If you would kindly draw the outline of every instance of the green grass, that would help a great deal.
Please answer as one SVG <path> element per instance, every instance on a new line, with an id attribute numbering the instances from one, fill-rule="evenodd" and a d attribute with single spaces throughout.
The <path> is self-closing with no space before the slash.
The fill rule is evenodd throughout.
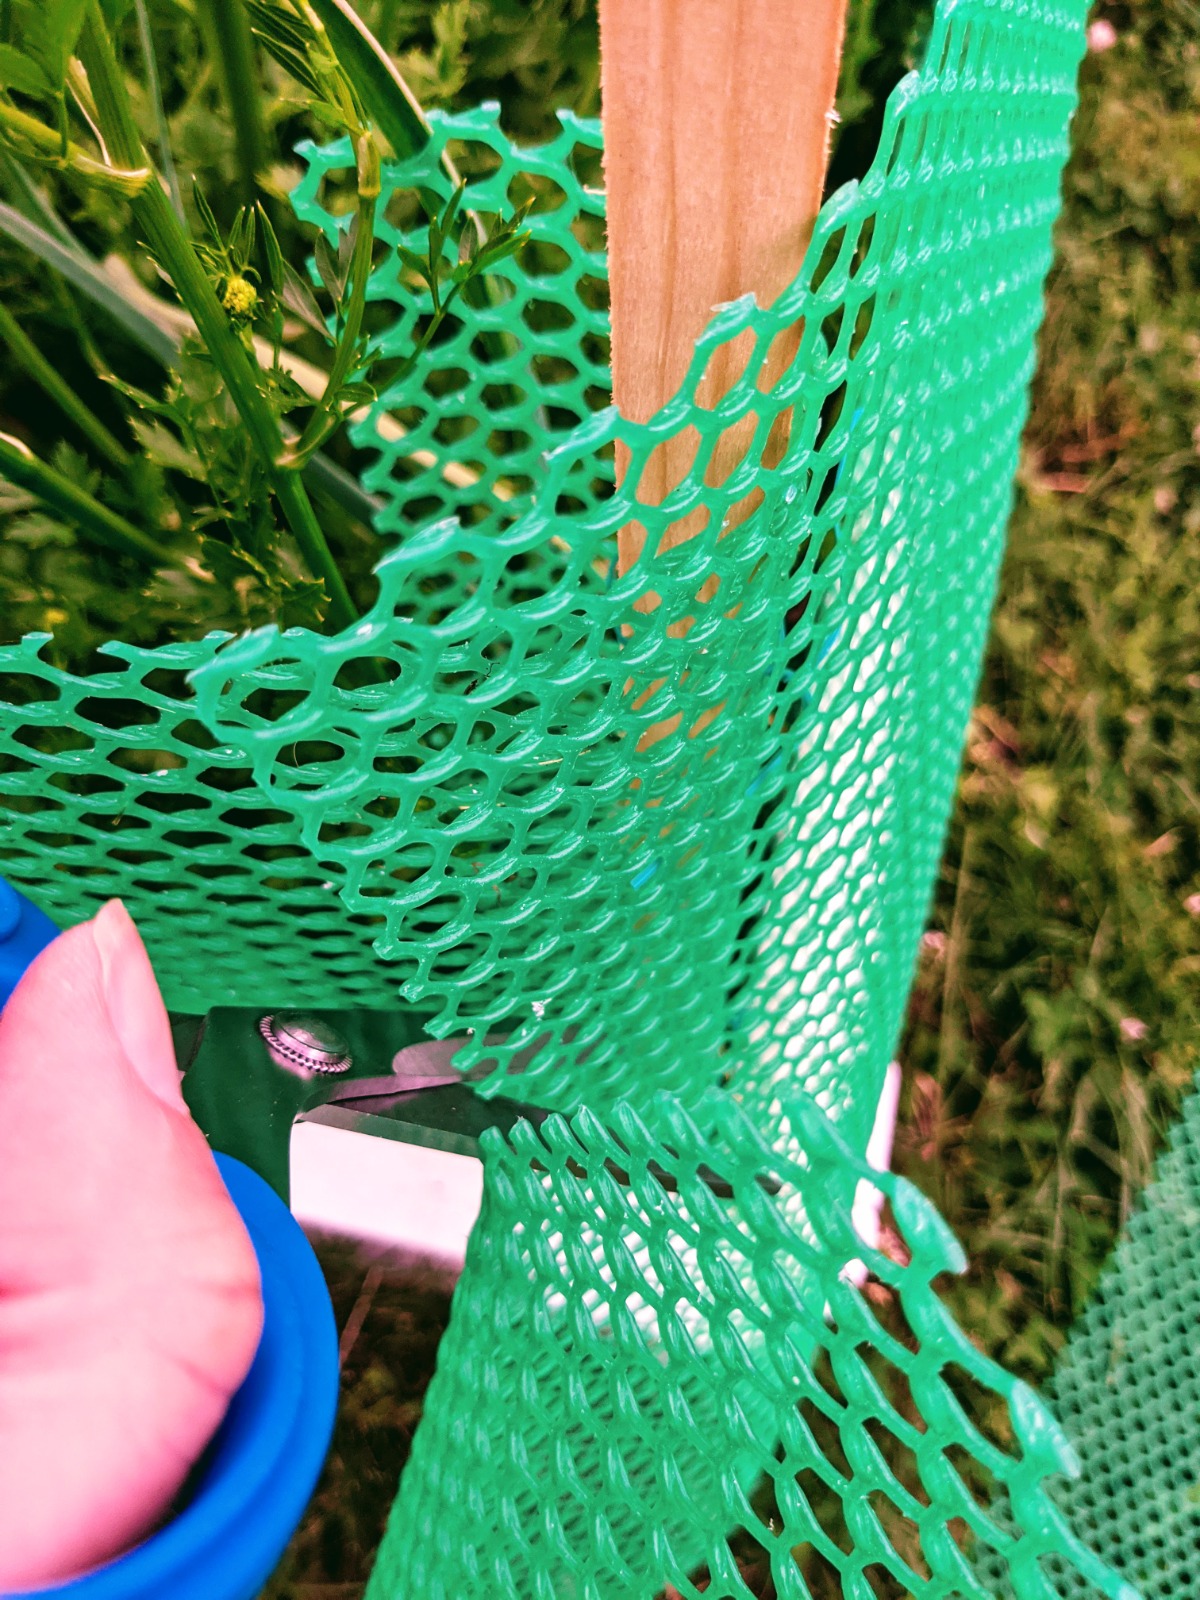
<path id="1" fill-rule="evenodd" d="M 1149 1168 L 1198 1061 L 1197 975 L 1200 970 L 1200 632 L 1200 292 L 1200 152 L 1193 132 L 1200 93 L 1200 9 L 1181 0 L 1110 9 L 1121 42 L 1087 61 L 1035 395 L 1003 583 L 953 822 L 902 1051 L 906 1078 L 899 1162 L 943 1208 L 971 1255 L 972 1272 L 953 1297 L 968 1328 L 991 1353 L 1036 1383 L 1043 1378 Z"/>

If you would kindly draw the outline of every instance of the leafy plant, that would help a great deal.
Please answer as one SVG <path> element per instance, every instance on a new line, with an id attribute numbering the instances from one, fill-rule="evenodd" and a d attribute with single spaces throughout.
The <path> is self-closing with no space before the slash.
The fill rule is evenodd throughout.
<path id="1" fill-rule="evenodd" d="M 94 502 L 120 512 L 160 553 L 100 557 L 98 514 L 59 522 L 95 569 L 49 649 L 62 658 L 101 641 L 122 609 L 112 592 L 112 561 L 143 604 L 126 624 L 146 643 L 204 624 L 237 628 L 270 619 L 338 627 L 365 604 L 380 550 L 370 528 L 375 504 L 354 482 L 355 456 L 342 424 L 371 394 L 375 363 L 363 329 L 363 281 L 382 248 L 363 220 L 372 214 L 373 162 L 388 149 L 407 156 L 428 139 L 428 126 L 406 76 L 431 100 L 462 105 L 500 94 L 510 126 L 533 138 L 552 133 L 555 105 L 598 111 L 595 0 L 420 0 L 363 0 L 361 17 L 343 0 L 201 0 L 192 12 L 149 0 L 8 0 L 0 11 L 0 263 L 22 304 L 21 325 L 0 313 L 0 339 L 41 395 L 7 424 L 48 468 L 63 425 L 91 464 Z M 441 221 L 442 245 L 407 266 L 440 304 L 420 328 L 420 357 L 458 294 L 478 306 L 492 294 L 491 270 L 523 240 L 520 220 L 464 215 L 461 197 Z M 336 245 L 307 236 L 281 199 L 297 176 L 285 153 L 297 137 L 351 135 L 362 160 L 353 210 Z M 10 634 L 63 610 L 64 598 L 17 547 L 0 564 L 0 607 Z M 851 31 L 858 43 L 844 83 L 842 142 L 852 137 L 863 109 L 862 71 L 880 53 L 872 0 L 853 0 Z M 113 262 L 127 262 L 151 294 L 131 298 Z M 315 244 L 317 280 L 303 267 Z M 55 270 L 41 277 L 27 250 Z M 240 245 L 240 271 L 222 256 Z M 391 393 L 405 367 L 387 374 Z"/>
<path id="2" fill-rule="evenodd" d="M 157 166 L 139 126 L 120 50 L 127 30 L 121 8 L 84 0 L 42 8 L 28 0 L 14 0 L 10 41 L 0 46 L 0 133 L 16 173 L 32 164 L 64 174 L 84 193 L 113 192 L 128 200 L 133 224 L 195 327 L 185 335 L 164 392 L 111 379 L 128 408 L 126 421 L 155 477 L 140 476 L 142 533 L 117 535 L 99 500 L 75 484 L 73 497 L 52 499 L 53 467 L 32 468 L 22 453 L 19 482 L 45 504 L 74 511 L 78 532 L 185 574 L 170 581 L 175 604 L 205 612 L 200 586 L 212 580 L 239 624 L 268 618 L 345 627 L 358 613 L 308 490 L 308 470 L 350 413 L 374 398 L 364 314 L 374 258 L 382 144 L 408 155 L 429 137 L 423 115 L 379 45 L 343 0 L 250 0 L 251 33 L 292 78 L 300 108 L 324 133 L 349 137 L 355 153 L 355 209 L 335 249 L 322 234 L 315 239 L 316 266 L 325 303 L 286 257 L 266 203 L 241 206 L 224 232 L 198 184 L 192 194 L 198 226 L 191 230 L 163 165 L 164 138 Z M 435 308 L 414 358 L 429 343 L 457 294 L 487 285 L 486 274 L 524 242 L 520 216 L 461 225 L 461 184 L 449 206 L 430 218 L 430 247 L 417 276 L 430 285 Z M 323 379 L 311 394 L 283 357 L 288 313 L 324 348 Z M 108 431 L 84 406 L 56 397 L 95 447 Z M 26 370 L 43 382 L 51 370 L 25 337 Z M 103 453 L 121 470 L 129 464 L 119 443 Z M 165 128 L 166 117 L 153 92 L 156 128 Z M 144 59 L 155 59 L 141 28 Z M 21 336 L 0 320 L 0 336 Z M 0 464 L 19 465 L 11 447 Z"/>

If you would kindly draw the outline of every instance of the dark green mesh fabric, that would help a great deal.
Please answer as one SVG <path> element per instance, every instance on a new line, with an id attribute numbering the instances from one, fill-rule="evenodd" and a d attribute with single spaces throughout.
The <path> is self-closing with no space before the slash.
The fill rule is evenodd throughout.
<path id="1" fill-rule="evenodd" d="M 120 893 L 139 919 L 171 1005 L 419 1003 L 437 1035 L 463 1037 L 459 1066 L 495 1062 L 489 1085 L 578 1118 L 490 1143 L 484 1212 L 372 1593 L 375 1600 L 747 1597 L 752 1546 L 784 1600 L 987 1600 L 974 1566 L 993 1545 L 1019 1600 L 1051 1600 L 1053 1554 L 1109 1596 L 1124 1591 L 1069 1535 L 1042 1485 L 1064 1460 L 1047 1415 L 954 1329 L 928 1285 L 954 1252 L 912 1191 L 886 1182 L 912 1265 L 870 1255 L 876 1277 L 859 1293 L 841 1275 L 860 1247 L 847 1219 L 860 1169 L 815 1106 L 861 1151 L 897 1034 L 945 825 L 1002 546 L 1083 34 L 1084 0 L 941 0 L 924 67 L 894 94 L 876 165 L 824 208 L 802 275 L 770 309 L 739 301 L 715 314 L 678 396 L 645 426 L 605 409 L 608 361 L 596 127 L 568 118 L 552 146 L 516 151 L 489 110 L 436 119 L 432 149 L 389 173 L 388 215 L 418 249 L 411 187 L 448 192 L 436 158 L 448 143 L 472 177 L 466 204 L 488 214 L 533 194 L 532 243 L 499 271 L 509 293 L 467 306 L 358 430 L 378 456 L 367 483 L 387 500 L 377 604 L 339 637 L 269 630 L 143 651 L 112 645 L 112 670 L 79 678 L 46 663 L 43 636 L 0 650 L 0 867 L 65 922 Z M 411 352 L 430 309 L 390 259 L 372 278 L 382 359 Z M 332 234 L 344 150 L 310 150 L 297 208 Z M 682 434 L 694 452 L 689 472 L 661 503 L 638 492 L 653 452 Z M 736 341 L 743 374 L 715 409 L 695 398 L 715 349 Z M 633 521 L 649 533 L 643 558 L 619 574 L 616 535 Z M 711 466 L 717 439 L 735 425 L 751 442 L 732 471 Z M 773 386 L 763 376 L 772 344 L 800 331 L 797 357 Z M 681 518 L 701 531 L 667 552 L 660 537 Z M 980 1507 L 997 1488 L 1015 1535 Z M 631 463 L 616 487 L 615 444 Z"/>
<path id="2" fill-rule="evenodd" d="M 1200 1094 L 1200 1083 L 1190 1095 L 1157 1170 L 1107 1268 L 1098 1293 L 1071 1338 L 1055 1374 L 1051 1403 L 1084 1464 L 1081 1479 L 1055 1489 L 1054 1497 L 1078 1533 L 1139 1588 L 1146 1600 L 1184 1600 L 1200 1591 Z M 1092 1590 L 1062 1569 L 1057 1591 L 1071 1600 L 1091 1600 Z M 999 1596 L 1009 1596 L 1000 1569 L 991 1564 L 985 1569 Z"/>

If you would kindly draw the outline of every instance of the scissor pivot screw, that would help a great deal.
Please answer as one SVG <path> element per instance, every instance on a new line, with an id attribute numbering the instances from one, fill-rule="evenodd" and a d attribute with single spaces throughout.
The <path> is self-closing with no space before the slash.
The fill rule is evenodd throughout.
<path id="1" fill-rule="evenodd" d="M 320 1017 L 309 1013 L 264 1014 L 257 1027 L 276 1065 L 289 1069 L 328 1074 L 339 1074 L 348 1071 L 352 1060 L 346 1040 L 330 1024 Z"/>

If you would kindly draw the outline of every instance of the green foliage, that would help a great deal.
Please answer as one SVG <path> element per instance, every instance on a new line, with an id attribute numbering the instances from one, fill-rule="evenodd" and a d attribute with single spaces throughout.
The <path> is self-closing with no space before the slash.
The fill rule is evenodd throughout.
<path id="1" fill-rule="evenodd" d="M 21 40 L 21 48 L 12 42 L 5 44 L 0 68 L 6 85 L 37 100 L 54 104 L 57 119 L 65 126 L 67 73 L 83 24 L 86 7 L 84 0 L 50 0 L 44 4 L 22 4 L 19 0 L 14 9 L 15 31 L 13 37 Z"/>
<path id="2" fill-rule="evenodd" d="M 22 235 L 47 261 L 46 225 L 56 249 L 81 254 L 62 213 L 70 193 L 115 187 L 131 195 L 131 217 L 119 216 L 106 244 L 136 261 L 138 237 L 148 241 L 152 263 L 175 290 L 187 331 L 165 381 L 114 377 L 86 337 L 94 371 L 119 401 L 122 434 L 139 445 L 140 529 L 119 529 L 100 502 L 57 492 L 52 468 L 27 464 L 28 443 L 8 448 L 25 490 L 41 495 L 44 509 L 79 510 L 80 519 L 60 524 L 148 555 L 143 595 L 165 638 L 183 619 L 236 627 L 267 620 L 345 626 L 355 607 L 304 482 L 310 465 L 354 410 L 372 399 L 366 286 L 377 254 L 375 207 L 380 187 L 380 135 L 402 156 L 428 139 L 425 117 L 381 48 L 341 0 L 250 1 L 244 51 L 228 49 L 239 29 L 217 30 L 228 92 L 254 95 L 252 38 L 285 73 L 291 107 L 321 133 L 349 136 L 356 156 L 354 208 L 334 244 L 321 233 L 315 239 L 315 266 L 324 305 L 291 261 L 307 254 L 306 241 L 291 227 L 282 243 L 266 205 L 242 206 L 224 231 L 199 181 L 193 180 L 191 229 L 170 158 L 170 128 L 148 10 L 138 0 L 139 63 L 125 71 L 129 28 L 103 16 L 95 0 L 64 0 L 40 13 L 18 0 L 14 44 L 1 46 L 0 136 L 14 200 L 43 233 Z M 519 216 L 460 224 L 460 192 L 451 208 L 432 218 L 428 259 L 436 305 L 421 348 L 434 337 L 449 305 L 461 291 L 488 292 L 486 274 L 525 241 Z M 9 318 L 0 332 L 27 371 L 119 476 L 133 474 L 124 446 L 86 401 L 58 383 L 34 340 Z M 315 384 L 296 381 L 291 340 L 316 346 Z M 243 171 L 259 132 L 235 113 L 228 122 Z M 68 175 L 71 187 L 42 196 L 25 169 L 28 163 Z M 354 544 L 357 589 L 369 582 L 369 548 Z M 168 612 L 158 608 L 164 585 L 154 568 L 173 567 Z M 442 297 L 443 253 L 452 229 L 457 256 L 444 269 L 450 292 Z M 92 287 L 98 276 L 85 259 L 70 276 Z M 84 121 L 90 148 L 72 137 L 71 119 Z M 165 181 L 161 188 L 148 151 L 156 146 Z M 152 315 L 169 316 L 170 305 L 156 297 Z M 339 482 L 324 462 L 326 484 Z"/>
<path id="3" fill-rule="evenodd" d="M 497 95 L 510 125 L 533 139 L 550 135 L 557 105 L 595 113 L 599 86 L 595 0 L 441 0 L 366 0 L 361 26 L 342 0 L 316 0 L 314 10 L 276 0 L 250 0 L 220 17 L 204 2 L 196 12 L 141 1 L 105 10 L 119 49 L 138 137 L 164 174 L 218 302 L 240 338 L 268 428 L 276 423 L 293 442 L 285 468 L 300 473 L 321 449 L 353 469 L 354 453 L 339 435 L 340 424 L 371 392 L 361 289 L 370 251 L 359 250 L 356 293 L 349 269 L 364 217 L 351 217 L 337 244 L 315 240 L 317 282 L 302 267 L 314 243 L 277 200 L 295 178 L 286 153 L 297 138 L 379 127 L 393 148 L 407 153 L 424 139 L 425 119 L 394 61 L 428 104 L 466 105 Z M 77 392 L 66 418 L 69 439 L 93 457 L 99 500 L 126 509 L 139 529 L 193 575 L 125 574 L 142 590 L 139 636 L 148 642 L 202 626 L 241 627 L 268 619 L 319 623 L 330 605 L 329 584 L 304 544 L 321 538 L 361 604 L 379 551 L 363 526 L 364 506 L 319 502 L 320 533 L 309 516 L 291 538 L 269 452 L 244 421 L 226 372 L 205 370 L 205 341 L 189 341 L 166 377 L 138 353 L 54 276 L 46 300 L 39 262 L 5 242 L 0 260 L 35 360 L 42 342 L 63 353 Z M 71 64 L 87 11 L 86 0 L 11 0 L 0 39 L 0 104 L 20 114 L 6 141 L 21 163 L 0 174 L 7 202 L 26 214 L 25 228 L 70 227 L 95 256 L 124 258 L 169 310 L 162 283 L 137 242 L 148 231 L 112 195 L 144 182 L 107 169 L 87 126 L 99 113 L 85 79 Z M 879 109 L 881 94 L 908 64 L 928 0 L 907 0 L 903 10 L 852 0 L 837 159 L 854 144 Z M 489 293 L 486 272 L 520 243 L 519 219 L 473 219 L 445 252 L 435 238 L 413 277 L 450 292 L 421 332 L 421 350 L 435 339 L 449 302 L 460 292 Z M 0 582 L 0 610 L 10 631 L 36 612 L 60 614 L 68 600 L 48 583 L 49 571 L 10 558 Z M 111 625 L 104 564 L 95 569 L 95 594 L 77 583 L 56 649 L 95 649 Z M 0 419 L 45 458 L 62 435 L 63 414 L 25 393 L 11 406 L 12 379 L 0 377 Z M 331 376 L 320 402 L 296 382 L 280 352 L 298 354 Z M 248 186 L 263 196 L 252 209 L 230 210 L 228 198 Z M 123 449 L 140 456 L 132 475 L 115 467 Z M 158 261 L 186 305 L 188 296 L 169 263 Z M 108 279 L 93 270 L 89 286 L 103 291 Z M 83 550 L 82 571 L 99 556 Z"/>
<path id="4" fill-rule="evenodd" d="M 849 0 L 837 103 L 840 124 L 836 132 L 826 187 L 828 192 L 865 173 L 878 147 L 887 97 L 902 77 L 920 63 L 932 16 L 932 0 Z"/>
<path id="5" fill-rule="evenodd" d="M 424 104 L 461 108 L 496 99 L 502 105 L 506 127 L 518 136 L 532 140 L 554 135 L 554 110 L 565 106 L 593 116 L 599 112 L 599 69 L 596 0 L 364 0 L 363 17 L 399 63 L 402 72 Z"/>

